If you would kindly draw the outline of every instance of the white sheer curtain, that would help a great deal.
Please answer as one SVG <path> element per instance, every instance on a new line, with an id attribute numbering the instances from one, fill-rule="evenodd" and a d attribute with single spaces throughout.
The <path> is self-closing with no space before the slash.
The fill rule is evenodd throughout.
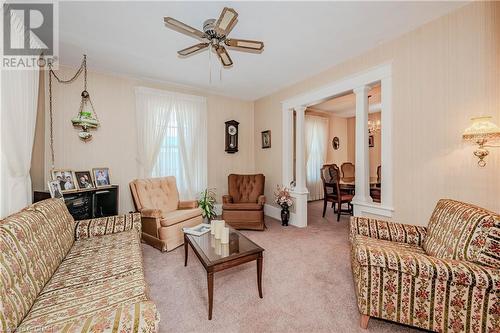
<path id="1" fill-rule="evenodd" d="M 30 204 L 32 200 L 30 170 L 37 111 L 39 80 L 39 70 L 2 70 L 0 74 L 1 85 L 1 112 L 0 116 L 1 128 L 0 203 L 0 219 L 21 209 Z M 12 34 L 11 38 L 17 38 L 21 44 L 24 39 L 20 31 Z"/>
<path id="2" fill-rule="evenodd" d="M 324 117 L 305 115 L 305 132 L 306 154 L 306 185 L 309 191 L 308 200 L 318 200 L 323 198 L 323 188 L 320 174 L 320 170 L 325 163 L 327 152 L 328 128 L 328 119 Z"/>
<path id="3" fill-rule="evenodd" d="M 138 133 L 138 156 L 140 178 L 171 176 L 176 176 L 177 185 L 181 199 L 193 199 L 195 195 L 206 187 L 207 181 L 207 112 L 206 99 L 202 97 L 177 93 L 142 87 L 136 87 L 136 118 Z"/>

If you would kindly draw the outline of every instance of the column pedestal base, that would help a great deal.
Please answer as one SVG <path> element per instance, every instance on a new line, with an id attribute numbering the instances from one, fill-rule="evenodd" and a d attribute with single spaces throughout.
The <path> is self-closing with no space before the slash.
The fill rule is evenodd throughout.
<path id="1" fill-rule="evenodd" d="M 308 193 L 307 189 L 305 190 L 297 190 L 289 192 L 294 199 L 294 203 L 295 207 L 294 212 L 291 213 L 291 217 L 289 223 L 291 225 L 302 228 L 307 226 L 307 203 Z"/>

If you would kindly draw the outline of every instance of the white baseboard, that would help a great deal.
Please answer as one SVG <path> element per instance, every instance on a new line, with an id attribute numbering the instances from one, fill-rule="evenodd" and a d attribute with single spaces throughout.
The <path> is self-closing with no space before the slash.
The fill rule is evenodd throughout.
<path id="1" fill-rule="evenodd" d="M 274 218 L 278 220 L 281 220 L 281 210 L 278 208 L 274 206 L 267 204 L 265 204 L 264 207 L 264 214 L 267 216 Z"/>

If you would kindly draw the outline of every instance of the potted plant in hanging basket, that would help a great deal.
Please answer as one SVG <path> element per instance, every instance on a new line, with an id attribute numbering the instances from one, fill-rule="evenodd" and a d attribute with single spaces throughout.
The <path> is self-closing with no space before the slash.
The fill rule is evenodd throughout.
<path id="1" fill-rule="evenodd" d="M 202 216 L 208 220 L 208 222 L 217 215 L 215 211 L 216 195 L 215 189 L 206 189 L 200 193 L 198 201 L 199 208 L 203 209 L 202 210 Z"/>
<path id="2" fill-rule="evenodd" d="M 289 208 L 293 205 L 293 200 L 287 187 L 279 185 L 277 185 L 277 189 L 274 193 L 275 203 L 276 203 L 281 206 L 282 210 L 281 209 L 281 214 L 282 226 L 288 226 L 288 223 L 290 216 Z"/>

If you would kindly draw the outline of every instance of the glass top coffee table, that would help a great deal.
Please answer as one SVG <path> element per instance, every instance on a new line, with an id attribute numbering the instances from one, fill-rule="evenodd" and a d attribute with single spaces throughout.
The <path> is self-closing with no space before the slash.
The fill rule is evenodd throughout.
<path id="1" fill-rule="evenodd" d="M 188 244 L 189 244 L 207 272 L 208 296 L 209 305 L 208 314 L 208 319 L 212 320 L 213 296 L 213 278 L 214 273 L 255 260 L 257 263 L 257 280 L 259 297 L 263 299 L 262 288 L 262 277 L 263 249 L 245 236 L 232 228 L 229 228 L 229 244 L 223 244 L 209 232 L 199 236 L 184 234 L 185 266 L 187 266 L 188 252 Z"/>

